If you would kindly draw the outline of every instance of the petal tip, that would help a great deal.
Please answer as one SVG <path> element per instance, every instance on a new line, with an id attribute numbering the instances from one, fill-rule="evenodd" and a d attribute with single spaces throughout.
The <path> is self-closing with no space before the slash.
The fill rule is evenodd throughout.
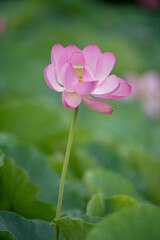
<path id="1" fill-rule="evenodd" d="M 125 80 L 126 88 L 126 89 L 124 97 L 128 97 L 131 93 L 132 89 L 132 86 L 126 81 Z"/>
<path id="2" fill-rule="evenodd" d="M 97 112 L 103 113 L 106 114 L 112 114 L 113 112 L 113 110 L 109 104 L 103 101 L 96 99 L 91 98 L 88 94 L 87 96 L 83 96 L 82 99 L 85 104 L 91 109 Z"/>
<path id="3" fill-rule="evenodd" d="M 106 114 L 110 114 L 111 115 L 112 114 L 114 110 L 111 108 L 109 113 L 108 111 Z"/>
<path id="4" fill-rule="evenodd" d="M 114 52 L 105 52 L 109 54 L 108 55 L 112 56 L 112 58 L 115 64 L 116 59 L 114 54 L 112 53 Z"/>

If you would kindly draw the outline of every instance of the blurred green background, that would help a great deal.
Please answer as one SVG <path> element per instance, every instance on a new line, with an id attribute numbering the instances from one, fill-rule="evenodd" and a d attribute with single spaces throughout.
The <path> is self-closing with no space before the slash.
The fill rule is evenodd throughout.
<path id="1" fill-rule="evenodd" d="M 72 115 L 74 111 L 64 108 L 61 102 L 61 94 L 52 91 L 45 83 L 43 73 L 45 66 L 49 64 L 51 49 L 54 44 L 59 43 L 64 46 L 75 44 L 81 49 L 91 43 L 97 44 L 103 51 L 112 51 L 116 57 L 116 63 L 112 72 L 122 78 L 128 73 L 133 72 L 141 74 L 149 70 L 159 71 L 160 53 L 160 10 L 141 6 L 133 2 L 109 2 L 85 0 L 78 1 L 52 0 L 26 0 L 22 1 L 0 1 L 0 15 L 6 20 L 6 26 L 0 36 L 0 145 L 5 154 L 14 158 L 17 165 L 28 171 L 30 181 L 38 185 L 42 192 L 39 198 L 43 201 L 56 203 L 57 189 L 54 196 L 47 198 L 46 185 L 39 178 L 34 175 L 36 171 L 44 172 L 36 161 L 35 153 L 27 154 L 24 146 L 28 146 L 45 155 L 47 162 L 56 174 L 60 175 Z M 78 194 L 88 200 L 90 195 L 86 194 L 81 182 L 87 172 L 98 167 L 111 171 L 132 183 L 137 192 L 144 201 L 149 201 L 156 204 L 160 204 L 160 124 L 160 118 L 150 119 L 142 109 L 138 101 L 133 101 L 129 100 L 111 100 L 107 101 L 114 109 L 113 116 L 105 115 L 91 111 L 82 103 L 80 107 L 68 175 L 68 179 L 74 186 L 70 193 L 74 192 L 78 185 Z M 116 190 L 107 192 L 107 196 L 128 192 Z M 67 197 L 64 203 L 66 209 L 70 209 Z M 75 200 L 75 210 L 81 202 Z M 32 217 L 18 210 L 14 210 L 25 216 Z M 7 209 L 6 205 L 2 204 L 1 209 Z M 107 181 L 112 182 L 113 175 Z M 81 210 L 85 209 L 85 202 Z M 34 173 L 32 167 L 36 169 Z"/>

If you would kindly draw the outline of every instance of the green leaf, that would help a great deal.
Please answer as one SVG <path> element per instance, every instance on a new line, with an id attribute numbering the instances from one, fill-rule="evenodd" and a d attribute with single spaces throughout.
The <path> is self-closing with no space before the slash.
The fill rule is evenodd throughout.
<path id="1" fill-rule="evenodd" d="M 16 137 L 12 135 L 5 132 L 0 132 L 0 145 L 1 147 L 6 145 L 7 144 L 12 144 L 17 143 L 17 141 Z"/>
<path id="2" fill-rule="evenodd" d="M 3 166 L 4 162 L 4 154 L 0 148 L 0 167 Z"/>
<path id="3" fill-rule="evenodd" d="M 34 99 L 30 100 L 12 101 L 6 104 L 0 105 L 0 131 L 8 132 L 16 135 L 19 139 L 24 141 L 30 144 L 33 144 L 39 147 L 48 152 L 52 152 L 63 146 L 63 142 L 65 138 L 68 133 L 66 126 L 67 122 L 67 116 L 66 112 L 64 118 L 64 111 L 60 112 L 52 106 L 50 102 L 43 99 L 33 100 Z"/>
<path id="4" fill-rule="evenodd" d="M 128 145 L 126 148 L 125 146 L 125 161 L 138 171 L 138 173 L 141 177 L 145 183 L 146 189 L 147 192 L 151 201 L 156 204 L 160 204 L 160 161 L 143 150 L 143 151 L 138 148 L 134 147 L 130 147 L 129 149 Z"/>
<path id="5" fill-rule="evenodd" d="M 29 181 L 28 175 L 26 171 L 21 169 L 17 167 L 16 166 L 13 160 L 9 158 L 4 158 L 4 166 L 0 168 L 0 174 L 1 186 L 0 184 L 1 192 L 2 196 L 5 200 L 6 209 L 8 209 L 16 212 L 23 215 L 24 216 L 30 218 L 37 218 L 46 220 L 50 220 L 54 217 L 55 213 L 55 206 L 52 204 L 43 202 L 38 200 L 37 198 L 39 190 L 39 188 L 30 182 Z"/>
<path id="6" fill-rule="evenodd" d="M 107 199 L 105 199 L 105 209 L 103 213 L 103 217 L 104 216 L 113 212 L 119 211 L 120 210 L 124 208 L 133 207 L 137 207 L 139 206 L 136 200 L 135 199 L 125 195 L 120 195 L 116 196 L 113 196 Z"/>
<path id="7" fill-rule="evenodd" d="M 87 208 L 87 212 L 86 210 L 87 215 L 94 216 L 102 216 L 103 213 L 105 208 L 105 203 L 103 194 L 99 193 L 94 195 L 93 195 L 88 203 Z"/>
<path id="8" fill-rule="evenodd" d="M 100 222 L 101 220 L 101 218 L 96 218 L 88 216 L 83 216 L 79 218 L 69 217 L 70 216 L 66 216 L 59 219 L 54 222 L 59 226 L 60 230 L 60 233 L 68 240 L 80 240 L 85 239 L 88 233 L 92 228 L 96 226 L 96 224 Z"/>
<path id="9" fill-rule="evenodd" d="M 51 203 L 55 205 L 57 204 L 58 192 L 59 191 L 60 175 L 53 170 L 51 168 L 48 163 L 46 155 L 37 150 L 32 147 L 17 142 L 17 143 L 5 145 L 2 148 L 4 152 L 7 156 L 10 156 L 14 159 L 17 166 L 23 169 L 28 173 L 30 181 L 34 184 L 39 187 L 40 191 L 38 197 L 40 201 Z M 85 200 L 83 196 L 83 192 L 81 190 L 81 184 L 74 180 L 75 181 L 66 180 L 65 183 L 62 213 L 67 212 L 71 212 L 77 210 L 85 210 Z"/>
<path id="10" fill-rule="evenodd" d="M 82 178 L 85 172 L 90 169 L 94 168 L 98 165 L 95 162 L 93 157 L 84 150 L 84 148 L 80 147 L 79 149 L 75 144 L 75 147 L 73 148 L 69 164 L 69 168 L 70 168 L 72 172 L 75 177 Z M 80 140 L 78 140 L 78 143 L 77 146 L 80 142 Z"/>
<path id="11" fill-rule="evenodd" d="M 3 240 L 17 240 L 17 239 L 14 235 L 7 231 L 1 231 L 0 229 L 0 239 Z"/>
<path id="12" fill-rule="evenodd" d="M 111 240 L 136 240 L 149 240 L 153 239 L 155 240 L 159 240 L 160 234 L 160 208 L 150 205 L 146 206 L 136 207 L 127 208 L 117 212 L 115 212 L 112 214 L 103 219 L 101 223 L 92 230 L 89 234 L 87 238 L 87 240 L 98 240 L 96 239 Z"/>
<path id="13" fill-rule="evenodd" d="M 115 195 L 119 195 L 123 194 L 132 196 L 138 198 L 140 198 L 138 194 L 135 190 L 134 187 L 131 182 L 120 175 L 110 170 L 99 169 L 95 169 L 87 172 L 86 173 L 84 179 L 86 185 L 88 190 L 90 193 L 90 195 L 92 195 L 99 192 L 103 193 L 105 197 L 109 197 Z"/>
<path id="14" fill-rule="evenodd" d="M 138 206 L 138 204 L 136 200 L 130 197 L 125 195 L 121 195 L 113 196 L 109 198 L 106 198 L 100 193 L 93 195 L 89 202 L 88 201 L 87 210 L 87 214 L 91 216 L 101 216 L 99 217 L 105 216 L 113 212 L 115 212 L 120 210 L 123 208 L 134 206 Z"/>
<path id="15" fill-rule="evenodd" d="M 53 227 L 51 227 L 49 223 L 41 220 L 29 220 L 22 217 L 17 214 L 10 212 L 1 211 L 0 214 L 0 233 L 3 237 L 4 230 L 5 232 L 9 231 L 8 236 L 10 235 L 10 238 L 3 238 L 8 240 L 10 239 L 15 240 L 13 239 L 22 240 L 26 240 L 30 239 L 37 240 L 53 240 L 54 238 L 54 231 Z M 13 235 L 10 234 L 14 234 L 14 235 L 17 238 L 12 237 Z M 5 233 L 4 236 L 5 237 Z"/>

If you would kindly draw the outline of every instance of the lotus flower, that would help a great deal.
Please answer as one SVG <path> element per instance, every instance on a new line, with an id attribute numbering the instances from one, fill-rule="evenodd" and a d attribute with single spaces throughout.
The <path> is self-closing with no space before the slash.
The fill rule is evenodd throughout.
<path id="1" fill-rule="evenodd" d="M 109 75 L 115 63 L 115 57 L 112 52 L 108 52 L 102 53 L 100 49 L 96 45 L 92 44 L 85 47 L 82 51 L 77 47 L 73 45 L 70 45 L 65 48 L 61 44 L 57 44 L 53 46 L 51 54 L 51 64 L 46 67 L 44 71 L 45 80 L 49 87 L 55 91 L 62 92 L 62 102 L 66 108 L 73 109 L 80 105 L 81 101 L 82 101 L 91 109 L 95 111 L 108 114 L 112 114 L 113 110 L 110 105 L 103 101 L 95 99 L 90 96 L 106 99 L 112 99 L 121 98 L 125 97 L 129 95 L 131 91 L 131 86 L 127 82 L 120 78 L 114 75 Z"/>
<path id="2" fill-rule="evenodd" d="M 4 17 L 0 16 L 0 36 L 2 34 L 6 27 L 6 23 L 7 23 L 6 19 Z"/>
<path id="3" fill-rule="evenodd" d="M 145 7 L 156 8 L 154 9 L 158 8 L 156 9 L 160 8 L 160 4 L 159 0 L 137 0 L 139 4 Z"/>
<path id="4" fill-rule="evenodd" d="M 142 75 L 133 74 L 128 74 L 128 76 L 126 76 L 127 80 L 131 83 L 133 89 L 131 97 L 131 99 L 137 99 L 140 103 L 142 107 L 146 113 L 150 118 L 158 118 L 156 117 L 160 116 L 160 76 L 158 72 L 154 71 L 148 71 Z"/>

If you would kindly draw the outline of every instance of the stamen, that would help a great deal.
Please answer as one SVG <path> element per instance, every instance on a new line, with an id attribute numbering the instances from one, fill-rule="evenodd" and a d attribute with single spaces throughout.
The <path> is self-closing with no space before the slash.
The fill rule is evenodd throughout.
<path id="1" fill-rule="evenodd" d="M 84 81 L 83 80 L 83 67 L 85 66 L 81 65 L 73 65 L 73 67 L 77 74 L 79 81 L 80 82 Z"/>

